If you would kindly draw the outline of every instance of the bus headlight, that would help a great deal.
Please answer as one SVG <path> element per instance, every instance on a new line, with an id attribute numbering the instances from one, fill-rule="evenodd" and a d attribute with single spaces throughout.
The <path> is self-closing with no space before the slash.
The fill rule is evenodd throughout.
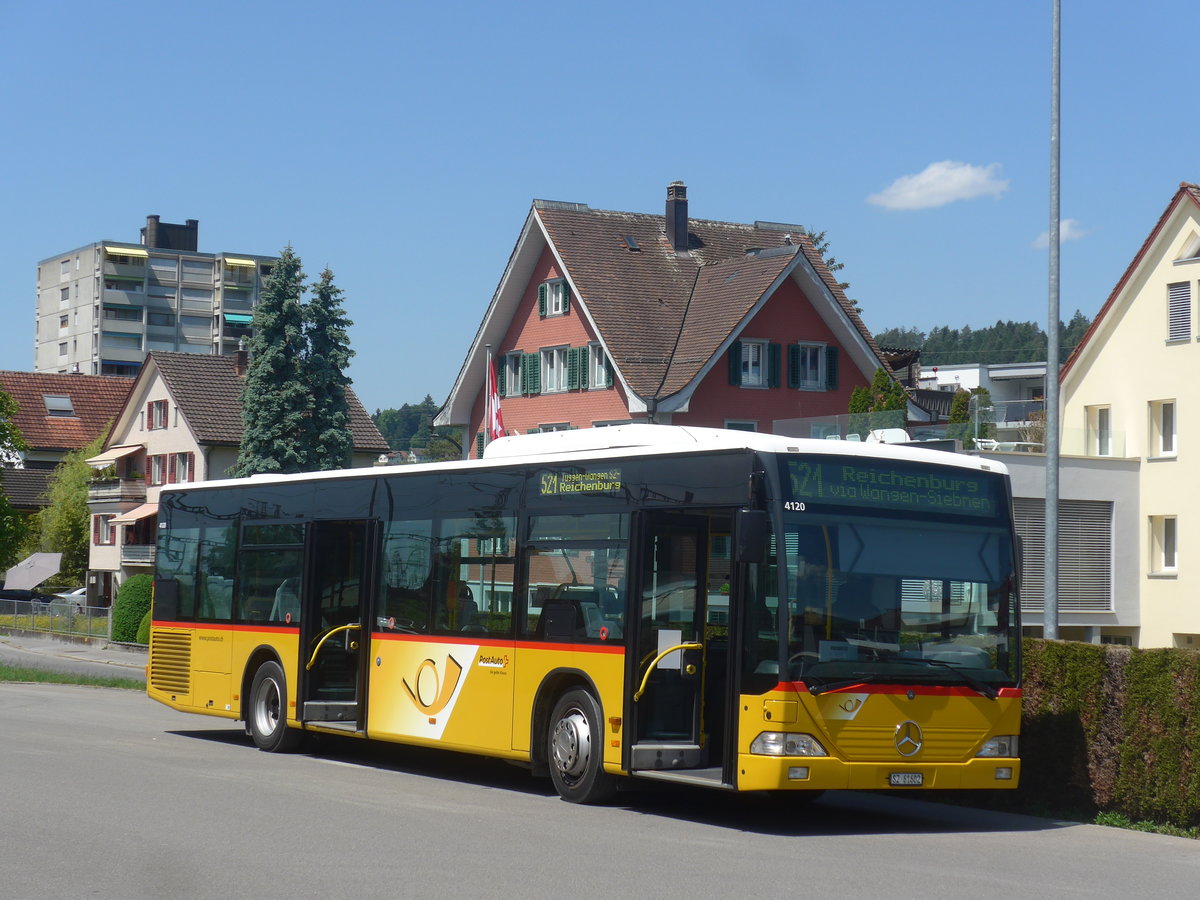
<path id="1" fill-rule="evenodd" d="M 993 737 L 987 741 L 977 753 L 977 757 L 1018 757 L 1018 735 L 1003 735 Z"/>
<path id="2" fill-rule="evenodd" d="M 828 756 L 827 751 L 812 735 L 803 733 L 764 732 L 758 735 L 751 744 L 750 752 L 757 755 L 780 756 Z"/>

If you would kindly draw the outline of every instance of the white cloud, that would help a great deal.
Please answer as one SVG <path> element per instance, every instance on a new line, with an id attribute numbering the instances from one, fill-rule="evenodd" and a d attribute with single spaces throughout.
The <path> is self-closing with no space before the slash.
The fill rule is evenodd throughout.
<path id="1" fill-rule="evenodd" d="M 1078 220 L 1068 219 L 1060 219 L 1059 226 L 1059 240 L 1060 246 L 1070 240 L 1077 240 L 1087 233 L 1082 227 Z M 1033 248 L 1048 249 L 1050 242 L 1049 231 L 1041 233 L 1032 244 Z"/>
<path id="2" fill-rule="evenodd" d="M 911 210 L 938 207 L 957 201 L 988 195 L 997 197 L 1008 189 L 1009 181 L 995 177 L 1000 165 L 996 162 L 985 167 L 947 160 L 930 164 L 925 170 L 917 174 L 902 176 L 881 192 L 870 195 L 867 199 L 870 203 L 890 209 Z"/>

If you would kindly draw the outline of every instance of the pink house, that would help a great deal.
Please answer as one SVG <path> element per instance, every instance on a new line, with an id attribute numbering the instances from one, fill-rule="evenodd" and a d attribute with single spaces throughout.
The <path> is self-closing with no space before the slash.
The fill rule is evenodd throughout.
<path id="1" fill-rule="evenodd" d="M 585 204 L 535 201 L 447 401 L 434 424 L 466 426 L 465 455 L 482 452 L 487 359 L 494 359 L 504 422 L 509 433 L 594 427 L 636 421 L 774 431 L 776 421 L 845 414 L 853 387 L 869 384 L 877 368 L 886 368 L 878 346 L 800 226 L 763 222 L 739 224 L 689 218 L 686 187 L 678 181 L 668 186 L 665 215 L 593 210 Z"/>

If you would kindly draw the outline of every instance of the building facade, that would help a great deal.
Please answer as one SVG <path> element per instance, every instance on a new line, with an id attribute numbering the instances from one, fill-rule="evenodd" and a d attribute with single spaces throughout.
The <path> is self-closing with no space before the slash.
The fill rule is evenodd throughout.
<path id="1" fill-rule="evenodd" d="M 1140 646 L 1200 648 L 1200 518 L 1200 456 L 1193 456 L 1192 427 L 1200 422 L 1200 332 L 1196 299 L 1200 294 L 1200 185 L 1182 183 L 1062 370 L 1062 453 L 1090 457 L 1131 460 L 1139 462 L 1138 532 L 1135 539 L 1141 620 Z"/>
<path id="2" fill-rule="evenodd" d="M 153 351 L 131 389 L 102 453 L 88 460 L 93 467 L 109 473 L 89 486 L 91 525 L 88 586 L 89 605 L 109 605 L 119 584 L 132 574 L 153 572 L 156 551 L 158 496 L 164 485 L 225 478 L 236 461 L 243 431 L 241 397 L 247 353 L 239 350 L 232 356 L 210 356 Z M 371 466 L 389 447 L 352 390 L 347 388 L 353 449 L 351 467 Z"/>
<path id="3" fill-rule="evenodd" d="M 467 427 L 466 455 L 483 451 L 487 365 L 493 360 L 505 429 L 525 433 L 638 422 L 723 427 L 772 432 L 779 421 L 846 413 L 852 389 L 869 384 L 877 369 L 888 369 L 874 340 L 801 226 L 764 222 L 741 224 L 690 218 L 686 187 L 677 181 L 668 186 L 665 215 L 590 209 L 586 204 L 534 200 L 508 264 L 436 424 Z"/>
<path id="4" fill-rule="evenodd" d="M 275 257 L 236 253 L 205 253 L 198 250 L 198 220 L 189 220 L 183 225 L 159 222 L 159 216 L 149 216 L 138 243 L 102 240 L 45 258 L 37 265 L 37 301 L 34 372 L 136 376 L 147 353 L 154 350 L 225 356 L 235 351 L 241 338 L 250 336 L 252 312 Z"/>

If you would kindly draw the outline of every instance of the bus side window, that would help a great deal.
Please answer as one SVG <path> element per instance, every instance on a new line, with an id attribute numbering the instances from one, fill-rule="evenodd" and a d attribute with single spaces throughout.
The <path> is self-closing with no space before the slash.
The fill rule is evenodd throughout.
<path id="1" fill-rule="evenodd" d="M 387 523 L 383 544 L 378 627 L 383 630 L 411 633 L 428 633 L 433 587 L 433 555 L 432 520 L 412 521 L 394 521 Z"/>

